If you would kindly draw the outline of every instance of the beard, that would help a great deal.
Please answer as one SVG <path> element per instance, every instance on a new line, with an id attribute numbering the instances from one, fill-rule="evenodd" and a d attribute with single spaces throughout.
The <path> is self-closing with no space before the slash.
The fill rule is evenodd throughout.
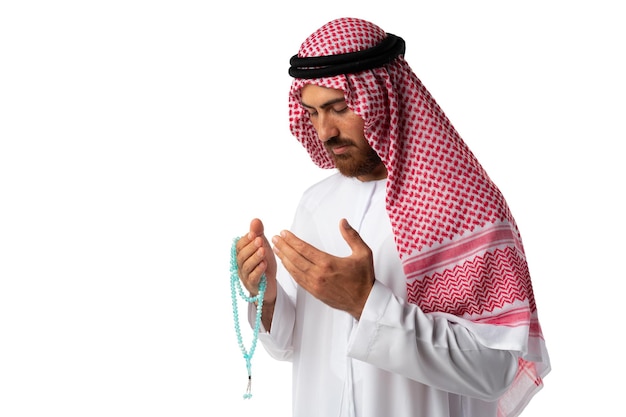
<path id="1" fill-rule="evenodd" d="M 348 153 L 336 155 L 331 151 L 331 147 L 345 145 L 354 145 L 353 141 L 337 138 L 332 138 L 324 144 L 334 162 L 336 167 L 341 174 L 347 177 L 357 177 L 372 174 L 382 163 L 382 161 L 376 152 L 371 147 L 363 148 L 356 147 Z"/>

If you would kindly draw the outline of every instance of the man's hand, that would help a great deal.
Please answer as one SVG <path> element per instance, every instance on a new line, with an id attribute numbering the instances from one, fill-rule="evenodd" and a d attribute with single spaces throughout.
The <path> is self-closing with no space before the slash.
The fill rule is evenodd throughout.
<path id="1" fill-rule="evenodd" d="M 264 303 L 271 304 L 275 302 L 277 293 L 276 282 L 276 276 L 277 266 L 275 257 L 269 242 L 265 237 L 263 223 L 258 219 L 253 219 L 250 224 L 250 231 L 239 239 L 236 245 L 238 272 L 242 283 L 252 296 L 258 295 L 258 289 L 261 277 L 265 273 L 267 281 L 266 291 L 264 297 Z"/>
<path id="2" fill-rule="evenodd" d="M 359 319 L 374 282 L 374 273 L 373 258 L 371 250 L 346 220 L 342 219 L 339 226 L 342 236 L 352 250 L 352 255 L 343 258 L 334 256 L 319 250 L 287 231 L 281 232 L 280 236 L 275 236 L 272 240 L 274 244 L 274 251 L 296 282 L 312 295 L 331 307 L 345 311 Z"/>

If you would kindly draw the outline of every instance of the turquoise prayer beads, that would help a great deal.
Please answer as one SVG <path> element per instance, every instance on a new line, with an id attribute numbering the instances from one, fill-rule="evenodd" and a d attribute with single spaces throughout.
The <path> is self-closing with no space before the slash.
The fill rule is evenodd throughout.
<path id="1" fill-rule="evenodd" d="M 231 251 L 230 278 L 232 306 L 235 331 L 238 344 L 245 360 L 248 373 L 248 382 L 246 391 L 242 398 L 247 399 L 252 398 L 251 389 L 252 374 L 251 371 L 251 363 L 256 347 L 261 323 L 263 300 L 267 284 L 267 280 L 265 274 L 262 275 L 259 285 L 257 296 L 252 297 L 245 295 L 238 273 L 238 267 L 236 259 L 236 244 L 239 239 L 238 237 L 233 239 Z M 237 295 L 241 299 L 248 303 L 257 303 L 256 317 L 251 344 L 249 351 L 245 348 L 242 338 L 239 321 L 238 304 Z"/>

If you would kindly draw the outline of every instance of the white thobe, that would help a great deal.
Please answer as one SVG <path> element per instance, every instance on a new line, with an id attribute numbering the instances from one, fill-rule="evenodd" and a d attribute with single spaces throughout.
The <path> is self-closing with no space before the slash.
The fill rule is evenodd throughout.
<path id="1" fill-rule="evenodd" d="M 291 232 L 319 249 L 336 256 L 348 256 L 352 252 L 340 233 L 339 220 L 345 217 L 373 252 L 376 279 L 359 321 L 347 313 L 327 306 L 299 287 L 280 265 L 278 274 L 279 288 L 270 333 L 262 329 L 259 339 L 272 357 L 293 362 L 293 417 L 483 417 L 496 416 L 496 399 L 510 384 L 517 370 L 516 352 L 485 348 L 462 322 L 440 313 L 425 314 L 418 306 L 406 302 L 406 280 L 395 244 L 389 218 L 385 208 L 385 180 L 365 182 L 335 174 L 315 185 L 305 192 L 297 210 Z M 248 316 L 253 320 L 255 311 L 252 305 Z"/>

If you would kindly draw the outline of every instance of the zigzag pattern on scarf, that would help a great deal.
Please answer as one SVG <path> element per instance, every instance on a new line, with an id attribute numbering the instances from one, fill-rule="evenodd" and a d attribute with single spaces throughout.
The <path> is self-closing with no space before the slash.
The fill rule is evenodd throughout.
<path id="1" fill-rule="evenodd" d="M 441 311 L 460 316 L 478 316 L 489 313 L 520 301 L 529 303 L 530 311 L 535 311 L 535 306 L 530 277 L 525 260 L 520 258 L 517 250 L 513 247 L 507 247 L 490 252 L 486 252 L 449 269 L 422 278 L 414 280 L 407 285 L 409 301 L 415 302 L 426 312 L 434 312 Z"/>

